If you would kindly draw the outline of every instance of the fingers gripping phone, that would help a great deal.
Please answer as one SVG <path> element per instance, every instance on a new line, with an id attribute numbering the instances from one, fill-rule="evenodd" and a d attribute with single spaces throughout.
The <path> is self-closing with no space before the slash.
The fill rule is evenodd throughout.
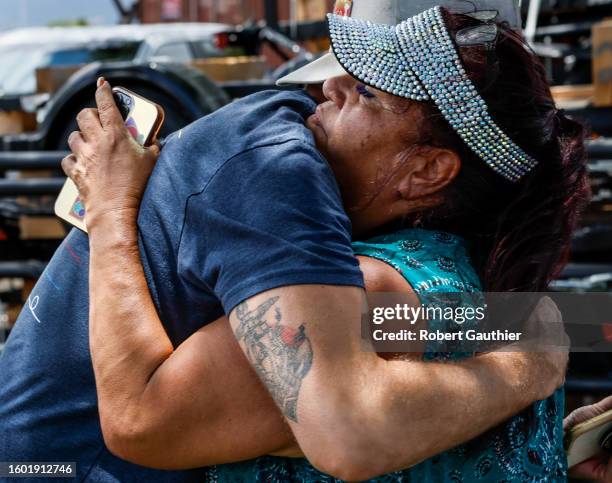
<path id="1" fill-rule="evenodd" d="M 603 452 L 612 453 L 612 410 L 611 410 L 577 425 L 569 429 L 565 435 L 565 444 L 568 461 L 568 467 L 570 468 L 578 464 Z"/>
<path id="2" fill-rule="evenodd" d="M 154 141 L 164 120 L 164 111 L 160 106 L 122 87 L 116 87 L 112 89 L 115 101 L 123 119 L 125 127 L 136 141 L 143 146 L 148 146 Z M 72 180 L 68 178 L 65 183 L 55 203 L 55 211 L 56 215 L 74 226 L 86 232 L 85 208 L 80 197 L 76 186 Z"/>

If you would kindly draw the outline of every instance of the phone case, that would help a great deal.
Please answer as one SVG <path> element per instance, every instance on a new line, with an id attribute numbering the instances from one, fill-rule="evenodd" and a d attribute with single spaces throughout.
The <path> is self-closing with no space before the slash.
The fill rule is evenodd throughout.
<path id="1" fill-rule="evenodd" d="M 123 123 L 134 139 L 141 144 L 147 146 L 155 139 L 164 120 L 164 112 L 160 106 L 124 88 L 114 87 L 113 92 L 122 94 L 132 100 L 132 104 Z M 87 233 L 85 218 L 85 208 L 81 200 L 76 186 L 72 180 L 68 178 L 65 183 L 55 203 L 54 210 L 57 216 Z"/>
<path id="2" fill-rule="evenodd" d="M 568 467 L 571 467 L 588 459 L 595 456 L 599 453 L 603 452 L 601 445 L 602 441 L 608 432 L 612 430 L 612 409 L 585 422 L 579 424 L 571 428 L 566 432 L 565 439 L 565 443 L 568 460 Z"/>

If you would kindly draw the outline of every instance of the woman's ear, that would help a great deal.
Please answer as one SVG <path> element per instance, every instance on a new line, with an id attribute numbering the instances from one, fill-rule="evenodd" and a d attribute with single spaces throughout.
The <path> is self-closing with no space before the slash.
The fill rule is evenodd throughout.
<path id="1" fill-rule="evenodd" d="M 461 161 L 458 155 L 452 150 L 441 148 L 430 147 L 425 150 L 423 150 L 406 164 L 408 168 L 398 185 L 398 190 L 404 200 L 414 200 L 441 192 L 445 187 L 455 179 L 459 172 L 461 167 Z"/>

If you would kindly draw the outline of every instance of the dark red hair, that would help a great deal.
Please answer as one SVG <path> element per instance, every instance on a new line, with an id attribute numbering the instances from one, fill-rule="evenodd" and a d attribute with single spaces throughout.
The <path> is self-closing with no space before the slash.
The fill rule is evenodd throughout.
<path id="1" fill-rule="evenodd" d="M 466 146 L 442 116 L 433 103 L 425 103 L 424 144 L 453 148 L 462 159 L 462 167 L 458 176 L 445 191 L 445 203 L 417 216 L 422 227 L 443 230 L 462 235 L 470 241 L 472 257 L 486 291 L 543 291 L 560 272 L 568 259 L 572 234 L 576 227 L 579 214 L 590 198 L 584 140 L 586 135 L 584 126 L 566 116 L 556 108 L 542 63 L 520 35 L 503 24 L 498 24 L 498 36 L 493 50 L 488 52 L 485 45 L 458 48 L 467 73 L 485 101 L 494 120 L 522 149 L 539 161 L 538 166 L 517 183 L 512 183 L 494 172 Z M 481 23 L 466 15 L 445 13 L 445 20 L 453 37 L 458 30 Z"/>

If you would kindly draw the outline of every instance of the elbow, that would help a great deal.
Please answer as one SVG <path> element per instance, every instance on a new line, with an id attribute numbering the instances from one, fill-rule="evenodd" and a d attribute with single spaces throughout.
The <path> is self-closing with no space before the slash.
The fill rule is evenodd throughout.
<path id="1" fill-rule="evenodd" d="M 310 456 L 304 451 L 311 464 L 320 471 L 342 481 L 354 482 L 369 480 L 413 466 L 422 461 L 426 458 L 418 454 L 410 455 L 405 450 L 400 453 L 394 451 L 394 442 L 389 441 L 384 445 L 375 446 L 365 441 L 358 448 L 353 444 L 342 447 L 336 446 L 323 451 L 317 455 Z"/>
<path id="2" fill-rule="evenodd" d="M 342 481 L 365 481 L 388 473 L 384 466 L 380 464 L 375 455 L 361 455 L 349 454 L 345 451 L 337 450 L 324 456 L 310 460 L 311 464 L 320 471 Z"/>
<path id="3" fill-rule="evenodd" d="M 319 401 L 326 404 L 326 411 L 320 411 L 325 415 L 313 422 L 318 426 L 310 431 L 294 431 L 297 441 L 304 454 L 311 464 L 320 471 L 342 481 L 363 481 L 378 477 L 402 468 L 402 458 L 406 452 L 406 448 L 400 449 L 389 432 L 384 414 L 386 406 L 371 394 L 366 395 L 354 394 L 347 395 L 341 391 L 340 396 L 331 401 Z M 350 400 L 354 404 L 347 404 Z"/>
<path id="4" fill-rule="evenodd" d="M 311 438 L 301 438 L 297 433 L 298 443 L 307 459 L 318 470 L 342 481 L 362 481 L 371 479 L 413 466 L 419 463 L 429 455 L 423 450 L 420 438 L 407 427 L 402 433 L 403 444 L 399 445 L 395 432 L 390 433 L 381 428 L 379 419 L 368 422 L 366 417 L 356 419 L 343 417 L 335 420 L 336 424 L 325 426 L 333 430 L 323 428 L 315 433 L 317 437 Z M 412 436 L 407 438 L 407 433 Z M 325 437 L 320 436 L 324 433 Z"/>
<path id="5" fill-rule="evenodd" d="M 113 455 L 128 461 L 134 462 L 132 456 L 139 454 L 138 447 L 138 443 L 142 438 L 141 431 L 132 424 L 125 424 L 117 422 L 111 422 L 102 418 L 101 423 L 102 436 L 106 447 Z"/>
<path id="6" fill-rule="evenodd" d="M 121 459 L 138 465 L 156 468 L 160 468 L 161 461 L 155 457 L 156 455 L 155 449 L 151 443 L 152 438 L 151 431 L 134 420 L 127 421 L 122 418 L 118 418 L 111 422 L 108 418 L 101 418 L 101 428 L 104 442 L 109 452 Z"/>
<path id="7" fill-rule="evenodd" d="M 372 441 L 360 440 L 355 437 L 349 440 L 339 441 L 340 440 L 331 441 L 327 444 L 319 444 L 317 450 L 310 452 L 303 448 L 306 456 L 312 465 L 320 471 L 342 481 L 364 481 L 377 477 L 398 469 L 393 463 L 388 451 L 393 444 L 389 442 L 385 448 L 377 448 L 372 445 Z"/>

